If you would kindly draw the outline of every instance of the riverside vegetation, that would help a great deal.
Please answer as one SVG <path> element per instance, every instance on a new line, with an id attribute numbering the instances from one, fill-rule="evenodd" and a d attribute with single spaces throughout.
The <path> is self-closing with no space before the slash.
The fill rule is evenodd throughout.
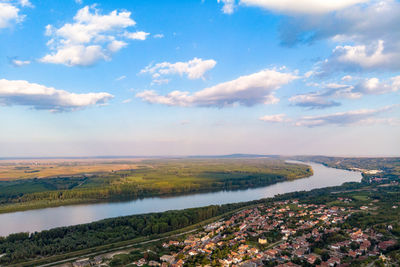
<path id="1" fill-rule="evenodd" d="M 347 183 L 341 186 L 313 190 L 308 192 L 295 192 L 282 195 L 272 198 L 234 204 L 216 205 L 206 207 L 141 215 L 128 216 L 103 220 L 87 224 L 67 227 L 62 227 L 31 234 L 27 233 L 12 234 L 4 238 L 0 238 L 0 253 L 4 253 L 0 260 L 1 264 L 15 264 L 30 260 L 44 259 L 50 256 L 59 255 L 55 261 L 67 256 L 63 254 L 105 245 L 148 236 L 156 238 L 158 235 L 178 229 L 221 215 L 241 209 L 258 205 L 273 206 L 273 202 L 294 199 L 298 199 L 301 203 L 351 208 L 359 210 L 341 224 L 342 230 L 351 229 L 355 227 L 363 229 L 370 228 L 385 235 L 390 224 L 391 228 L 391 238 L 400 239 L 399 209 L 392 207 L 400 205 L 400 193 L 399 178 L 389 180 L 386 184 L 364 183 Z M 394 252 L 397 258 L 400 254 L 397 246 Z M 351 202 L 342 202 L 337 199 L 350 199 Z M 368 210 L 362 210 L 362 206 L 370 206 Z"/>
<path id="2" fill-rule="evenodd" d="M 0 213 L 70 204 L 134 199 L 139 198 L 221 190 L 232 190 L 263 186 L 285 181 L 311 176 L 314 172 L 308 165 L 287 163 L 282 160 L 263 158 L 247 158 L 245 159 L 176 159 L 142 160 L 136 163 L 135 168 L 99 173 L 88 173 L 69 175 L 57 175 L 47 178 L 34 178 L 5 181 L 0 181 Z M 116 162 L 117 166 L 121 166 L 122 162 Z M 63 168 L 63 172 L 68 172 L 68 169 Z M 30 168 L 30 173 L 36 169 Z"/>
<path id="3" fill-rule="evenodd" d="M 341 225 L 342 230 L 357 228 L 364 229 L 372 229 L 384 236 L 389 234 L 391 239 L 400 240 L 400 226 L 399 222 L 400 214 L 400 177 L 393 175 L 392 168 L 379 172 L 379 178 L 369 175 L 365 176 L 361 183 L 346 183 L 341 186 L 318 189 L 306 192 L 295 192 L 255 201 L 221 205 L 215 205 L 206 207 L 141 215 L 136 215 L 107 219 L 87 224 L 66 227 L 62 227 L 35 233 L 22 233 L 12 234 L 7 237 L 0 237 L 0 264 L 15 264 L 23 266 L 36 265 L 28 263 L 31 260 L 40 261 L 52 256 L 53 261 L 59 260 L 72 255 L 86 255 L 78 252 L 94 252 L 99 246 L 125 244 L 131 243 L 141 238 L 155 238 L 163 234 L 207 220 L 225 217 L 240 209 L 262 205 L 269 206 L 278 201 L 298 199 L 301 203 L 351 208 L 358 210 Z M 392 249 L 392 257 L 400 260 L 400 251 L 398 246 Z M 367 171 L 380 166 L 367 166 L 369 161 L 359 166 Z M 186 162 L 178 161 L 185 166 L 200 163 L 197 161 L 190 161 Z M 212 165 L 220 166 L 220 161 L 208 161 Z M 233 161 L 243 168 L 244 161 Z M 171 165 L 170 161 L 162 161 L 161 165 Z M 303 165 L 288 165 L 303 169 Z M 26 265 L 21 262 L 29 261 Z M 255 167 L 251 166 L 253 172 Z M 366 211 L 364 207 L 369 207 Z M 391 229 L 388 233 L 389 225 Z M 337 201 L 341 199 L 346 201 Z"/>

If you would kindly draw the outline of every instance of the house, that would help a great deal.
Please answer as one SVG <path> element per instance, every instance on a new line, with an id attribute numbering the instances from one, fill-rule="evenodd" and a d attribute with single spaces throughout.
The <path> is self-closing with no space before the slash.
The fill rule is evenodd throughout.
<path id="1" fill-rule="evenodd" d="M 340 264 L 340 259 L 336 257 L 331 257 L 331 258 L 327 260 L 327 262 L 329 265 L 330 266 L 334 266 Z"/>
<path id="2" fill-rule="evenodd" d="M 378 246 L 379 249 L 381 250 L 385 250 L 392 246 L 396 245 L 397 241 L 395 240 L 387 240 L 389 241 L 384 241 L 379 243 Z"/>
<path id="3" fill-rule="evenodd" d="M 310 255 L 306 255 L 305 258 L 310 264 L 315 264 L 313 263 L 317 260 L 317 256 L 316 256 L 312 254 L 308 254 Z"/>
<path id="4" fill-rule="evenodd" d="M 181 259 L 180 259 L 174 264 L 172 264 L 172 267 L 182 267 L 184 265 L 184 261 Z"/>
<path id="5" fill-rule="evenodd" d="M 191 250 L 187 253 L 191 256 L 194 256 L 198 254 L 198 252 L 194 250 Z"/>
<path id="6" fill-rule="evenodd" d="M 160 260 L 168 263 L 171 264 L 175 261 L 175 257 L 171 255 L 162 255 L 164 256 L 160 257 Z"/>
<path id="7" fill-rule="evenodd" d="M 151 266 L 161 266 L 161 264 L 159 262 L 155 261 L 149 261 L 148 265 Z"/>

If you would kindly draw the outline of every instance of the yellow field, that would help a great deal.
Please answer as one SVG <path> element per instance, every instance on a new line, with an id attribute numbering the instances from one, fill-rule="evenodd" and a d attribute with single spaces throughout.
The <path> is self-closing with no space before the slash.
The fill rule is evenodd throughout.
<path id="1" fill-rule="evenodd" d="M 44 159 L 38 160 L 4 160 L 0 161 L 0 180 L 4 181 L 9 180 L 37 178 L 44 178 L 83 174 L 88 174 L 117 171 L 120 170 L 136 169 L 139 162 L 143 159 L 50 159 L 52 160 Z"/>

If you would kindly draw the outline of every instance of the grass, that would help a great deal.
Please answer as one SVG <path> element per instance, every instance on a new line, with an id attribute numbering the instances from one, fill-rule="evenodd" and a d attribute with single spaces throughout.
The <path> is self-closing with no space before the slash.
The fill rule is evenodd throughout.
<path id="1" fill-rule="evenodd" d="M 0 181 L 6 181 L 23 179 L 42 178 L 48 178 L 62 176 L 67 176 L 87 174 L 103 173 L 122 170 L 136 169 L 139 159 L 119 160 L 69 160 L 23 160 L 19 161 L 15 160 L 4 160 L 0 161 Z"/>

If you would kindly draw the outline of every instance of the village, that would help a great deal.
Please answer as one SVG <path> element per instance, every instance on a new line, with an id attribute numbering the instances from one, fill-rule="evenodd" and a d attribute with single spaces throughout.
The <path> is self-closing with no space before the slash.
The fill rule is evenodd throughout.
<path id="1" fill-rule="evenodd" d="M 162 250 L 169 253 L 156 258 L 143 257 L 130 263 L 129 266 L 160 266 L 164 267 L 203 266 L 241 266 L 245 267 L 268 266 L 349 266 L 349 263 L 355 260 L 361 260 L 373 257 L 382 262 L 391 261 L 385 255 L 386 250 L 397 243 L 396 239 L 389 239 L 381 233 L 375 232 L 371 229 L 348 228 L 345 222 L 354 212 L 369 208 L 365 205 L 358 210 L 350 207 L 309 204 L 300 204 L 298 200 L 286 200 L 288 201 L 275 202 L 270 206 L 261 205 L 246 209 L 234 214 L 228 219 L 215 222 L 207 225 L 200 231 L 181 238 L 172 239 L 162 243 Z M 337 201 L 345 204 L 353 201 L 349 198 L 338 197 Z M 75 262 L 73 266 L 85 266 L 83 262 Z M 102 266 L 113 266 L 113 260 Z M 96 262 L 102 261 L 98 257 Z"/>

